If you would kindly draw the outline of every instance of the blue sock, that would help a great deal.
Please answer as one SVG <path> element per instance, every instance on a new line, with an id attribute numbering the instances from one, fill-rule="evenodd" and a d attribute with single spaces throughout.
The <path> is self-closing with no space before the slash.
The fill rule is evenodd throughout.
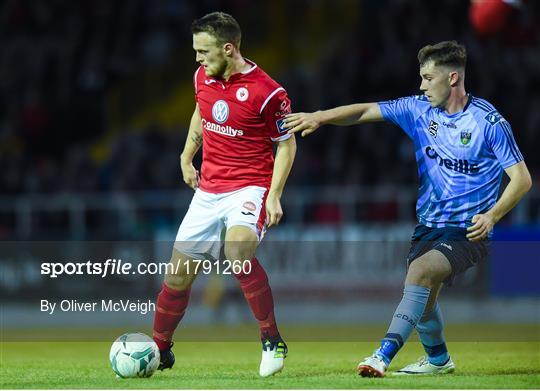
<path id="1" fill-rule="evenodd" d="M 444 324 L 441 311 L 437 302 L 434 307 L 430 312 L 424 314 L 416 326 L 416 328 L 425 351 L 427 354 L 429 362 L 434 365 L 443 365 L 448 361 L 449 357 L 448 351 L 445 342 L 443 331 Z"/>
<path id="2" fill-rule="evenodd" d="M 377 350 L 376 354 L 380 355 L 384 362 L 388 365 L 407 339 L 421 317 L 425 309 L 430 293 L 430 289 L 425 287 L 413 285 L 405 285 L 402 299 L 395 312 L 387 333 L 381 342 L 381 347 Z"/>

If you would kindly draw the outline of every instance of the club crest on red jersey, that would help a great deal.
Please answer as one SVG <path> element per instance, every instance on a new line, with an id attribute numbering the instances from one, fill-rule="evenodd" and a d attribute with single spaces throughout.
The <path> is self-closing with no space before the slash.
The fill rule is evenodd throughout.
<path id="1" fill-rule="evenodd" d="M 212 108 L 212 115 L 215 121 L 220 124 L 224 123 L 228 118 L 229 114 L 229 107 L 227 103 L 223 100 L 219 100 L 214 103 L 214 104 Z"/>
<path id="2" fill-rule="evenodd" d="M 236 95 L 236 97 L 238 100 L 243 102 L 247 100 L 249 96 L 249 93 L 246 87 L 241 87 L 237 90 Z"/>

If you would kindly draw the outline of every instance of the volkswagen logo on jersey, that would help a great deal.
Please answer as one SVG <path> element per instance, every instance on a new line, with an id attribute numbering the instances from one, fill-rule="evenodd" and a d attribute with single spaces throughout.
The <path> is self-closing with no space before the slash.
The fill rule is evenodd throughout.
<path id="1" fill-rule="evenodd" d="M 243 102 L 247 100 L 249 96 L 249 92 L 248 91 L 245 87 L 242 87 L 238 89 L 236 93 L 236 97 L 238 100 Z"/>
<path id="2" fill-rule="evenodd" d="M 228 118 L 229 114 L 229 108 L 227 103 L 223 100 L 218 100 L 220 101 L 215 102 L 212 108 L 212 115 L 215 121 L 220 124 L 224 123 Z"/>

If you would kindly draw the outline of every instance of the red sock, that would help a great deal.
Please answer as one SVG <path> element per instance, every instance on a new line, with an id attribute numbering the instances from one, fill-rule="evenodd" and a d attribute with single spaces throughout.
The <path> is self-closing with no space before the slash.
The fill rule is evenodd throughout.
<path id="1" fill-rule="evenodd" d="M 161 291 L 158 296 L 156 304 L 156 310 L 154 318 L 153 334 L 153 338 L 160 350 L 164 350 L 170 347 L 173 334 L 178 324 L 183 317 L 189 301 L 190 289 L 180 291 L 170 288 L 164 283 Z"/>
<path id="2" fill-rule="evenodd" d="M 266 273 L 255 257 L 251 259 L 251 271 L 249 274 L 239 273 L 234 276 L 239 280 L 241 288 L 248 303 L 255 317 L 259 323 L 261 338 L 270 338 L 279 336 L 279 332 L 277 326 L 274 316 L 274 306 L 272 292 L 268 282 L 268 278 Z"/>

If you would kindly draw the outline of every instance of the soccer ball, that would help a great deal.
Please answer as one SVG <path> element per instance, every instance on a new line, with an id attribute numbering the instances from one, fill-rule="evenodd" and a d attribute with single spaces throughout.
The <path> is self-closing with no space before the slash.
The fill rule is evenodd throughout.
<path id="1" fill-rule="evenodd" d="M 118 377 L 124 378 L 149 377 L 157 370 L 160 362 L 160 354 L 157 344 L 148 336 L 142 333 L 126 333 L 117 338 L 112 345 L 109 356 L 111 367 Z"/>

